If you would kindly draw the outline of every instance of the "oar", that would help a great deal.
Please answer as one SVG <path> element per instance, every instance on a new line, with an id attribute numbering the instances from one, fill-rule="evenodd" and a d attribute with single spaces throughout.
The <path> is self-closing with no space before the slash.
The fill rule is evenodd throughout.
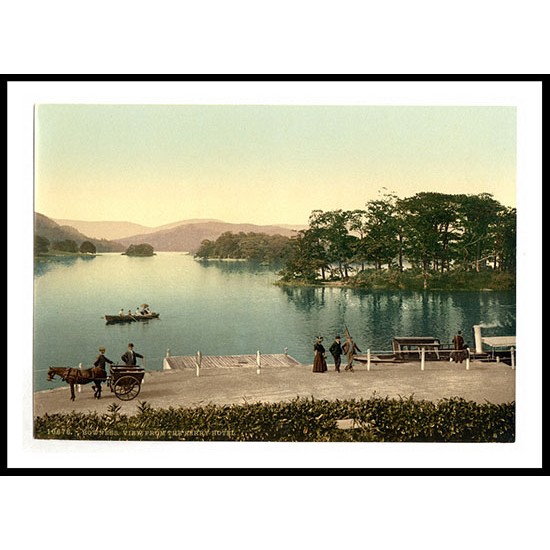
<path id="1" fill-rule="evenodd" d="M 130 313 L 129 315 L 133 321 L 137 322 L 137 318 L 136 320 Z"/>

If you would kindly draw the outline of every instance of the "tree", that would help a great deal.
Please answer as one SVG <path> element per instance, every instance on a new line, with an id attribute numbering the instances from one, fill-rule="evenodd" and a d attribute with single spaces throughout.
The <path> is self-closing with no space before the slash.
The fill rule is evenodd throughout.
<path id="1" fill-rule="evenodd" d="M 499 217 L 505 208 L 488 193 L 482 193 L 477 195 L 461 195 L 460 200 L 460 213 L 462 229 L 463 230 L 460 243 L 463 263 L 466 269 L 474 266 L 476 271 L 479 272 L 486 259 L 494 255 L 494 235 L 490 234 L 499 222 Z"/>
<path id="2" fill-rule="evenodd" d="M 145 243 L 135 245 L 133 244 L 129 246 L 124 254 L 130 256 L 152 256 L 154 253 L 154 249 L 152 245 Z"/>
<path id="3" fill-rule="evenodd" d="M 356 246 L 357 237 L 349 233 L 349 227 L 352 222 L 353 218 L 352 212 L 339 210 L 325 212 L 318 210 L 314 210 L 310 216 L 309 221 L 310 229 L 318 240 L 321 250 L 325 250 L 323 259 L 328 265 L 337 264 L 338 268 L 339 276 L 344 279 L 349 278 L 349 271 Z M 322 276 L 324 280 L 324 267 Z"/>
<path id="4" fill-rule="evenodd" d="M 37 255 L 43 254 L 48 252 L 50 243 L 50 241 L 46 238 L 39 235 L 35 235 L 34 246 L 34 254 Z"/>
<path id="5" fill-rule="evenodd" d="M 497 220 L 493 230 L 494 242 L 494 268 L 500 271 L 509 271 L 514 272 L 516 268 L 516 222 L 517 213 L 515 208 L 504 208 L 497 213 Z"/>
<path id="6" fill-rule="evenodd" d="M 389 193 L 385 193 L 380 199 L 372 200 L 367 203 L 363 219 L 363 231 L 365 232 L 364 245 L 367 251 L 367 256 L 374 261 L 375 269 L 380 269 L 385 262 L 390 270 L 394 262 L 395 258 L 399 256 L 399 261 L 400 269 L 402 269 L 402 254 L 400 238 L 402 239 L 400 220 L 398 216 L 397 197 Z"/>
<path id="7" fill-rule="evenodd" d="M 89 241 L 83 241 L 80 246 L 80 252 L 84 254 L 96 254 L 96 248 L 94 244 Z"/>
<path id="8" fill-rule="evenodd" d="M 77 243 L 73 240 L 68 239 L 60 241 L 55 241 L 52 246 L 53 249 L 59 251 L 71 253 L 78 253 L 79 249 Z"/>

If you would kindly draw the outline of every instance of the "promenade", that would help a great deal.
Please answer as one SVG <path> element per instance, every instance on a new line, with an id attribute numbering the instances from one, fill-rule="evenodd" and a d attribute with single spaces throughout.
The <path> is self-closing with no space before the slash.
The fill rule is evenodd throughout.
<path id="1" fill-rule="evenodd" d="M 419 362 L 391 364 L 372 364 L 369 372 L 365 364 L 355 363 L 353 372 L 336 373 L 330 362 L 328 373 L 313 373 L 311 365 L 262 368 L 260 375 L 250 366 L 202 369 L 197 378 L 195 369 L 190 369 L 147 372 L 139 396 L 132 401 L 120 401 L 104 383 L 102 400 L 94 399 L 92 385 L 83 385 L 74 402 L 70 401 L 69 386 L 36 392 L 34 396 L 34 416 L 75 411 L 90 411 L 106 412 L 113 402 L 121 406 L 121 412 L 130 415 L 135 413 L 141 400 L 155 408 L 203 406 L 210 403 L 219 405 L 249 402 L 273 402 L 290 400 L 298 396 L 319 399 L 367 399 L 373 396 L 396 398 L 400 396 L 435 401 L 443 398 L 460 397 L 469 401 L 499 403 L 515 401 L 515 370 L 503 363 L 487 363 L 472 361 L 468 371 L 465 365 L 444 361 L 427 362 L 422 372 Z"/>

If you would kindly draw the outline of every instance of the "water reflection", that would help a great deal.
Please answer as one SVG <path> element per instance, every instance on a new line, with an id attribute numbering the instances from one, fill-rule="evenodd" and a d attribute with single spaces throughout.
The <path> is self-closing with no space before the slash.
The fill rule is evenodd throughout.
<path id="1" fill-rule="evenodd" d="M 312 314 L 318 312 L 320 331 L 332 335 L 343 331 L 347 326 L 357 339 L 367 342 L 371 348 L 382 350 L 388 349 L 393 336 L 428 336 L 438 338 L 445 344 L 450 344 L 454 335 L 460 329 L 465 335 L 467 343 L 473 344 L 472 325 L 483 323 L 486 336 L 515 334 L 516 326 L 514 293 L 508 292 L 492 292 L 490 298 L 487 293 L 439 291 L 389 291 L 339 288 L 335 287 L 303 287 L 281 286 L 280 291 L 290 304 L 309 322 Z"/>
<path id="2" fill-rule="evenodd" d="M 95 260 L 95 256 L 57 256 L 55 257 L 39 257 L 34 259 L 34 274 L 39 277 L 56 268 L 65 268 L 74 266 L 78 260 L 87 261 Z"/>
<path id="3" fill-rule="evenodd" d="M 325 296 L 327 289 L 323 287 L 294 286 L 281 285 L 279 288 L 289 302 L 302 312 L 310 312 L 315 309 L 321 309 L 325 304 Z"/>
<path id="4" fill-rule="evenodd" d="M 277 270 L 276 266 L 255 262 L 250 262 L 243 260 L 204 260 L 196 259 L 197 264 L 204 268 L 221 271 L 219 272 L 230 274 L 237 274 L 239 275 L 245 273 L 255 274 L 260 273 L 270 273 Z"/>

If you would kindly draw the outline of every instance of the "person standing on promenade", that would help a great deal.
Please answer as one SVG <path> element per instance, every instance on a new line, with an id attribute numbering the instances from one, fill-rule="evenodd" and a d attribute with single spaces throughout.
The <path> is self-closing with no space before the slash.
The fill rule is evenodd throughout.
<path id="1" fill-rule="evenodd" d="M 314 351 L 315 353 L 313 365 L 313 372 L 326 372 L 327 368 L 325 350 L 324 346 L 322 345 L 323 337 L 319 336 L 316 341 L 314 345 Z"/>
<path id="2" fill-rule="evenodd" d="M 355 343 L 350 335 L 348 334 L 346 341 L 342 347 L 343 351 L 347 356 L 347 365 L 344 370 L 347 371 L 354 372 L 353 365 L 353 359 L 356 352 L 362 352 Z"/>
<path id="3" fill-rule="evenodd" d="M 128 349 L 121 357 L 121 358 L 127 366 L 136 366 L 138 357 L 143 359 L 143 355 L 134 351 L 134 346 L 133 342 L 128 344 Z"/>
<path id="4" fill-rule="evenodd" d="M 457 362 L 462 363 L 465 355 L 464 350 L 464 339 L 460 330 L 454 337 L 452 341 L 454 350 L 452 354 L 452 357 L 456 363 Z"/>
<path id="5" fill-rule="evenodd" d="M 335 337 L 335 340 L 330 347 L 329 350 L 334 359 L 335 371 L 340 373 L 341 360 L 341 356 L 343 353 L 342 347 L 340 341 L 340 337 L 339 335 Z"/>

